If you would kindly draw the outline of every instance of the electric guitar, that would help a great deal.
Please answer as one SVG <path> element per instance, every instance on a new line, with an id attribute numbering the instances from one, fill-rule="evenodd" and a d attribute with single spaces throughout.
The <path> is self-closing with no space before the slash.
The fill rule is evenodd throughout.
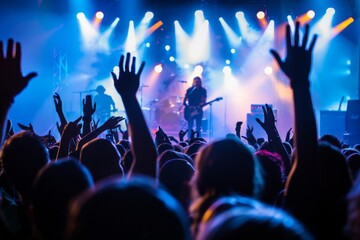
<path id="1" fill-rule="evenodd" d="M 198 106 L 186 106 L 184 110 L 184 117 L 186 121 L 188 121 L 197 115 L 201 114 L 202 112 L 202 108 L 216 101 L 224 100 L 223 99 L 223 97 L 219 97 L 210 101 Z"/>

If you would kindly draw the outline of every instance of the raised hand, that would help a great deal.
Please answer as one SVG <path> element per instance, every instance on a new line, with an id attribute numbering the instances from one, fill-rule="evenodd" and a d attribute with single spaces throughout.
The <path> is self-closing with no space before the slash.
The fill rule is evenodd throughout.
<path id="1" fill-rule="evenodd" d="M 95 102 L 93 107 L 91 95 L 87 95 L 85 99 L 83 99 L 83 112 L 84 116 L 83 117 L 84 119 L 88 118 L 89 120 L 96 110 L 96 102 Z"/>
<path id="2" fill-rule="evenodd" d="M 171 142 L 172 141 L 176 143 L 180 143 L 179 142 L 176 138 L 172 136 L 168 136 L 168 138 Z"/>
<path id="3" fill-rule="evenodd" d="M 79 118 L 72 122 L 67 123 L 65 126 L 61 137 L 60 144 L 57 155 L 56 160 L 67 157 L 69 154 L 69 147 L 71 140 L 79 135 L 81 130 L 82 124 L 79 124 L 79 123 L 82 118 L 83 117 L 79 117 Z"/>
<path id="4" fill-rule="evenodd" d="M 171 144 L 170 140 L 167 135 L 160 126 L 159 127 L 156 133 L 155 134 L 155 140 L 158 147 L 161 144 L 166 142 Z"/>
<path id="5" fill-rule="evenodd" d="M 56 124 L 57 128 L 60 134 L 61 135 L 65 126 L 67 123 L 67 121 L 63 112 L 62 103 L 62 102 L 61 98 L 59 94 L 55 92 L 53 96 L 56 112 L 57 112 L 60 119 L 60 125 L 57 121 Z"/>
<path id="6" fill-rule="evenodd" d="M 187 134 L 188 130 L 189 129 L 185 130 L 187 131 L 181 130 L 180 129 L 179 136 L 180 141 L 184 141 L 184 136 Z"/>
<path id="7" fill-rule="evenodd" d="M 247 126 L 246 132 L 246 136 L 242 136 L 242 138 L 246 139 L 250 145 L 255 146 L 257 146 L 257 142 L 255 136 L 254 137 L 253 132 L 254 128 L 249 126 Z"/>
<path id="8" fill-rule="evenodd" d="M 33 127 L 31 123 L 29 123 L 29 126 L 26 126 L 20 123 L 18 123 L 19 128 L 25 131 L 29 131 L 34 132 L 34 131 Z"/>
<path id="9" fill-rule="evenodd" d="M 82 118 L 83 117 L 79 117 L 79 118 L 72 122 L 67 123 L 64 128 L 63 135 L 62 133 L 62 138 L 67 137 L 71 138 L 75 137 L 80 134 L 80 129 L 81 131 L 82 124 L 79 124 L 79 123 Z"/>
<path id="10" fill-rule="evenodd" d="M 61 98 L 59 94 L 55 92 L 53 96 L 55 107 L 57 113 L 63 112 L 62 111 L 62 102 Z"/>
<path id="11" fill-rule="evenodd" d="M 260 126 L 264 129 L 267 134 L 269 135 L 270 132 L 276 128 L 275 126 L 275 122 L 276 122 L 272 108 L 267 104 L 264 106 L 266 107 L 262 106 L 264 117 L 264 122 L 263 122 L 258 118 L 256 118 L 256 120 Z"/>
<path id="12" fill-rule="evenodd" d="M 129 52 L 126 55 L 126 60 L 123 54 L 120 58 L 119 65 L 119 76 L 117 77 L 115 73 L 111 71 L 111 73 L 114 83 L 115 88 L 122 98 L 125 98 L 129 96 L 135 96 L 138 90 L 140 81 L 140 76 L 142 72 L 146 62 L 142 62 L 139 69 L 137 73 L 135 72 L 136 64 L 136 57 L 132 57 L 131 66 L 130 65 L 130 60 L 131 56 Z M 125 66 L 124 63 L 124 58 L 125 60 Z"/>
<path id="13" fill-rule="evenodd" d="M 14 100 L 15 96 L 19 94 L 28 84 L 31 79 L 37 76 L 37 72 L 32 72 L 23 77 L 21 67 L 21 46 L 19 42 L 16 42 L 14 50 L 14 40 L 9 38 L 7 46 L 6 55 L 4 54 L 3 47 L 3 43 L 4 42 L 0 41 L 0 95 L 1 101 L 5 104 L 11 104 Z"/>
<path id="14" fill-rule="evenodd" d="M 236 123 L 236 125 L 235 129 L 236 135 L 239 139 L 240 138 L 240 134 L 241 128 L 243 122 L 239 121 Z"/>
<path id="15" fill-rule="evenodd" d="M 129 138 L 128 124 L 126 118 L 125 121 L 125 127 L 126 127 L 125 131 L 123 130 L 122 129 L 120 124 L 119 126 L 119 130 L 122 135 L 122 139 L 128 140 Z"/>
<path id="16" fill-rule="evenodd" d="M 40 137 L 40 138 L 44 143 L 46 146 L 50 147 L 56 143 L 56 141 L 55 137 L 51 135 L 51 130 L 49 130 L 48 134 Z"/>
<path id="17" fill-rule="evenodd" d="M 290 27 L 288 24 L 286 27 L 286 41 L 287 55 L 285 60 L 281 60 L 280 56 L 274 49 L 269 50 L 279 65 L 282 71 L 289 77 L 292 88 L 295 85 L 302 85 L 309 86 L 309 82 L 308 80 L 311 68 L 311 64 L 312 52 L 318 35 L 314 35 L 311 41 L 309 48 L 307 50 L 306 48 L 309 36 L 309 25 L 305 25 L 305 31 L 303 36 L 302 43 L 300 43 L 299 38 L 299 29 L 300 23 L 296 22 L 295 32 L 294 37 L 293 43 L 292 44 Z"/>
<path id="18" fill-rule="evenodd" d="M 291 138 L 290 136 L 292 129 L 291 127 L 287 132 L 286 135 L 285 141 L 288 142 L 290 142 Z"/>
<path id="19" fill-rule="evenodd" d="M 121 121 L 125 119 L 124 117 L 115 117 L 113 116 L 109 118 L 102 126 L 103 128 L 107 130 L 108 129 L 113 129 L 118 127 Z"/>

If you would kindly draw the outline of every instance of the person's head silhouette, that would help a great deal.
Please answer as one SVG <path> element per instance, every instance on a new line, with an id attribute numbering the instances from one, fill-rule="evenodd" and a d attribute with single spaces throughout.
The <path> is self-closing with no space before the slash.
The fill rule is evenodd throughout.
<path id="1" fill-rule="evenodd" d="M 107 90 L 101 85 L 99 85 L 98 87 L 97 85 L 96 92 L 99 94 L 105 94 L 103 93 Z"/>

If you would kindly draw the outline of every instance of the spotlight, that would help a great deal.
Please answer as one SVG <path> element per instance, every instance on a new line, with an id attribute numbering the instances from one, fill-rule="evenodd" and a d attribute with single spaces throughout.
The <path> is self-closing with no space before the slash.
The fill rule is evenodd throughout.
<path id="1" fill-rule="evenodd" d="M 307 13 L 307 16 L 311 19 L 313 19 L 315 16 L 315 12 L 313 10 L 309 10 Z"/>
<path id="2" fill-rule="evenodd" d="M 197 17 L 203 17 L 204 15 L 203 16 L 203 11 L 202 10 L 198 10 L 196 11 L 195 11 L 194 15 Z"/>
<path id="3" fill-rule="evenodd" d="M 146 42 L 145 45 L 147 48 L 150 48 L 151 44 L 148 42 Z"/>
<path id="4" fill-rule="evenodd" d="M 197 65 L 194 70 L 194 72 L 198 75 L 202 74 L 203 70 L 203 67 L 201 65 Z"/>
<path id="5" fill-rule="evenodd" d="M 162 66 L 162 64 L 158 64 L 154 67 L 154 71 L 157 73 L 161 73 L 163 69 Z"/>
<path id="6" fill-rule="evenodd" d="M 273 70 L 270 66 L 266 66 L 264 69 L 264 73 L 267 75 L 271 75 L 273 71 Z"/>
<path id="7" fill-rule="evenodd" d="M 77 13 L 76 17 L 78 18 L 76 19 L 80 19 L 78 20 L 83 19 L 85 18 L 85 14 L 83 12 L 78 12 L 80 13 Z"/>
<path id="8" fill-rule="evenodd" d="M 230 64 L 230 60 L 228 59 L 224 62 L 228 65 Z"/>
<path id="9" fill-rule="evenodd" d="M 241 11 L 238 12 L 237 11 L 235 15 L 237 19 L 238 18 L 244 17 L 244 13 Z"/>
<path id="10" fill-rule="evenodd" d="M 335 9 L 331 7 L 332 8 L 328 8 L 326 11 L 326 14 L 333 15 L 335 14 Z"/>
<path id="11" fill-rule="evenodd" d="M 165 48 L 166 51 L 169 51 L 170 50 L 170 46 L 168 45 L 166 45 Z"/>
<path id="12" fill-rule="evenodd" d="M 170 56 L 169 59 L 170 62 L 174 62 L 175 60 L 176 59 L 172 56 Z"/>
<path id="13" fill-rule="evenodd" d="M 232 71 L 230 67 L 231 66 L 225 66 L 223 69 L 223 73 L 226 75 L 230 74 Z"/>
<path id="14" fill-rule="evenodd" d="M 148 13 L 147 11 L 144 18 L 147 20 L 148 23 L 154 16 L 154 13 L 150 11 L 148 11 Z"/>
<path id="15" fill-rule="evenodd" d="M 263 11 L 259 11 L 256 16 L 258 16 L 256 17 L 260 20 L 265 18 L 265 13 Z"/>
<path id="16" fill-rule="evenodd" d="M 351 60 L 348 59 L 346 62 L 347 65 L 351 65 Z"/>
<path id="17" fill-rule="evenodd" d="M 96 13 L 96 18 L 99 19 L 103 19 L 104 16 L 103 12 L 99 11 Z"/>
<path id="18" fill-rule="evenodd" d="M 236 51 L 233 47 L 230 51 L 233 55 Z"/>

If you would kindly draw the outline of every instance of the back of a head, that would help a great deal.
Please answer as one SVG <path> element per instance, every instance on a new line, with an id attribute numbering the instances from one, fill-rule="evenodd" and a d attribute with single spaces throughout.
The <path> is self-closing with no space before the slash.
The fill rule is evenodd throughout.
<path id="1" fill-rule="evenodd" d="M 185 160 L 181 159 L 175 159 L 168 161 L 160 168 L 159 175 L 159 180 L 175 198 L 179 200 L 179 202 L 183 204 L 183 205 L 187 210 L 190 200 L 190 196 L 189 183 L 193 176 L 195 172 L 195 170 L 192 165 Z"/>
<path id="2" fill-rule="evenodd" d="M 67 233 L 67 239 L 88 240 L 97 239 L 101 239 L 105 240 L 118 238 L 131 239 L 190 239 L 189 228 L 186 215 L 177 201 L 169 194 L 160 188 L 156 188 L 154 180 L 143 177 L 137 177 L 129 181 L 109 180 L 103 182 L 93 191 L 88 191 L 78 198 L 72 205 Z"/>
<path id="3" fill-rule="evenodd" d="M 255 154 L 261 165 L 263 173 L 264 183 L 264 190 L 261 199 L 265 202 L 271 205 L 275 203 L 278 196 L 280 192 L 284 189 L 285 185 L 285 178 L 284 165 L 282 161 L 281 156 L 276 153 L 272 153 L 266 150 L 258 150 Z"/>
<path id="4" fill-rule="evenodd" d="M 191 157 L 191 156 L 196 155 L 199 151 L 205 144 L 205 143 L 199 141 L 195 141 L 186 148 L 184 153 Z"/>
<path id="5" fill-rule="evenodd" d="M 130 141 L 125 139 L 122 139 L 117 143 L 120 144 L 125 148 L 126 152 L 127 151 L 131 149 L 131 143 Z"/>
<path id="6" fill-rule="evenodd" d="M 350 173 L 348 167 L 345 156 L 341 153 L 339 149 L 331 144 L 322 141 L 319 145 L 319 155 L 322 164 L 323 178 L 322 177 L 323 191 L 328 195 L 323 195 L 327 200 L 330 196 L 333 201 L 335 197 L 342 200 L 344 195 L 345 196 L 350 189 L 352 184 Z"/>
<path id="7" fill-rule="evenodd" d="M 123 171 L 122 167 L 120 163 L 121 157 L 117 149 L 113 143 L 106 139 L 98 138 L 89 142 L 82 147 L 80 155 L 80 162 L 86 166 L 90 172 L 95 182 L 97 182 L 103 179 L 113 175 L 123 176 Z"/>
<path id="8" fill-rule="evenodd" d="M 339 149 L 341 149 L 342 145 L 340 141 L 336 136 L 330 134 L 326 134 L 322 136 L 321 136 L 319 140 L 321 142 L 326 142 Z"/>
<path id="9" fill-rule="evenodd" d="M 339 239 L 345 235 L 343 230 L 346 223 L 347 215 L 347 204 L 346 197 L 352 185 L 352 181 L 345 157 L 341 153 L 339 149 L 328 143 L 323 142 L 319 144 L 319 159 L 321 163 L 321 195 L 319 199 L 319 205 L 316 209 L 317 213 L 316 216 L 319 216 L 319 219 L 315 219 L 316 222 L 321 221 L 323 226 L 327 226 L 328 229 L 331 229 L 331 234 L 335 239 Z M 319 230 L 319 232 L 313 234 L 319 235 L 319 238 L 325 237 L 329 232 L 329 230 Z"/>
<path id="10" fill-rule="evenodd" d="M 360 239 L 360 229 L 359 231 L 360 223 L 359 225 L 360 219 L 360 210 L 359 212 L 360 206 L 360 174 L 358 174 L 355 179 L 351 189 L 348 194 L 347 197 L 348 205 L 347 214 L 348 212 L 347 219 L 346 232 L 350 235 L 350 239 Z"/>
<path id="11" fill-rule="evenodd" d="M 174 150 L 165 150 L 165 151 L 161 153 L 158 157 L 158 164 L 160 169 L 167 161 L 169 161 L 175 159 L 183 159 L 187 161 L 187 162 L 193 166 L 194 166 L 194 163 L 190 156 L 186 155 L 188 154 L 178 152 Z"/>
<path id="12" fill-rule="evenodd" d="M 49 158 L 48 151 L 46 147 L 35 134 L 29 131 L 21 132 L 14 135 L 5 142 L 1 154 L 1 159 L 3 167 L 12 183 L 16 189 L 22 196 L 25 201 L 30 201 L 31 195 L 31 191 L 34 180 L 39 170 L 49 162 Z"/>
<path id="13" fill-rule="evenodd" d="M 196 159 L 196 169 L 200 172 L 196 175 L 195 184 L 198 193 L 202 196 L 210 192 L 216 195 L 226 194 L 234 192 L 246 196 L 256 196 L 261 190 L 262 180 L 259 163 L 255 156 L 251 152 L 243 143 L 238 140 L 230 139 L 222 139 L 209 144 L 202 149 Z"/>
<path id="14" fill-rule="evenodd" d="M 167 149 L 169 150 L 164 150 L 162 153 L 158 155 L 158 163 L 160 169 L 166 162 L 171 160 L 179 158 L 178 157 L 177 153 L 176 151 L 172 149 Z"/>
<path id="15" fill-rule="evenodd" d="M 360 171 L 360 153 L 354 153 L 352 154 L 346 158 L 348 167 L 349 167 L 350 173 L 353 181 L 354 180 L 355 180 Z"/>
<path id="16" fill-rule="evenodd" d="M 130 170 L 133 164 L 133 158 L 134 160 L 133 155 L 131 149 L 129 151 L 128 149 L 125 153 L 121 163 L 125 174 L 129 174 L 128 173 Z"/>
<path id="17" fill-rule="evenodd" d="M 33 191 L 33 208 L 35 224 L 43 239 L 62 239 L 62 235 L 65 228 L 65 224 L 67 219 L 68 206 L 71 200 L 73 199 L 93 185 L 93 181 L 90 174 L 87 169 L 83 166 L 75 159 L 71 159 L 67 160 L 60 160 L 56 162 L 53 162 L 41 169 L 35 181 Z"/>
<path id="18" fill-rule="evenodd" d="M 169 150 L 173 150 L 173 151 L 175 150 L 173 146 L 169 143 L 165 142 L 166 143 L 161 143 L 157 148 L 158 155 L 160 155 L 165 151 Z"/>
<path id="19" fill-rule="evenodd" d="M 288 214 L 278 209 L 265 206 L 260 208 L 242 207 L 234 207 L 216 216 L 201 230 L 196 239 L 199 240 L 234 240 L 241 239 L 264 240 L 262 239 L 273 240 L 283 239 L 292 240 L 309 240 L 313 239 L 306 229 L 294 218 Z"/>

